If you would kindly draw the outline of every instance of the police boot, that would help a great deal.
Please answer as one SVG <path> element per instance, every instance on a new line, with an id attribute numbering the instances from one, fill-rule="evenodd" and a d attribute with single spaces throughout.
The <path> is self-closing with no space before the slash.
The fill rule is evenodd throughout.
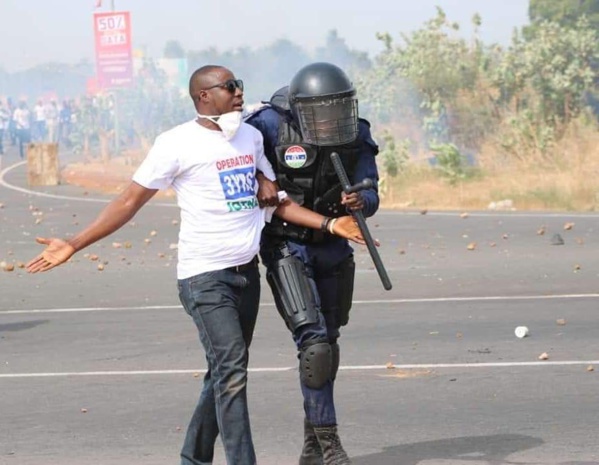
<path id="1" fill-rule="evenodd" d="M 304 422 L 304 443 L 299 462 L 299 465 L 323 465 L 323 455 L 322 450 L 315 433 L 314 428 L 309 421 L 305 417 Z"/>
<path id="2" fill-rule="evenodd" d="M 338 435 L 336 426 L 328 426 L 324 427 L 314 427 L 314 431 L 317 437 L 319 443 L 322 449 L 323 457 L 323 465 L 351 465 L 351 461 L 342 447 L 341 441 Z"/>

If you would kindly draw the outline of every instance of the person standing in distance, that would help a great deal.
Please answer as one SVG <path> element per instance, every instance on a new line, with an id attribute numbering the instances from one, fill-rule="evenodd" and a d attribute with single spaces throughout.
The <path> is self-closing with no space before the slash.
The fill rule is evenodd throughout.
<path id="1" fill-rule="evenodd" d="M 256 459 L 250 427 L 246 394 L 248 353 L 259 307 L 260 283 L 257 257 L 261 232 L 267 218 L 268 209 L 260 209 L 256 197 L 256 170 L 272 180 L 275 176 L 264 154 L 261 134 L 249 125 L 242 123 L 243 83 L 227 68 L 212 65 L 199 68 L 190 78 L 190 92 L 198 117 L 159 135 L 125 191 L 108 205 L 91 224 L 69 240 L 54 238 L 37 238 L 37 242 L 47 246 L 43 252 L 26 265 L 30 273 L 47 271 L 67 261 L 73 254 L 116 231 L 133 218 L 137 211 L 153 197 L 158 190 L 173 187 L 181 215 L 177 271 L 179 296 L 184 308 L 196 324 L 208 364 L 199 401 L 192 417 L 181 452 L 181 465 L 204 465 L 212 463 L 216 438 L 220 434 L 228 465 L 255 465 Z M 274 213 L 289 221 L 317 229 L 326 223 L 330 233 L 363 242 L 352 218 L 348 215 L 335 223 L 287 199 L 281 201 Z M 277 203 L 275 199 L 269 202 L 273 207 Z"/>

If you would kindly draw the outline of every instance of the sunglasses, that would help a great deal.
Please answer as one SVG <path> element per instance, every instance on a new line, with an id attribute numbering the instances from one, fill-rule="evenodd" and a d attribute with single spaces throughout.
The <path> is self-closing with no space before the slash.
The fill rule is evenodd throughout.
<path id="1" fill-rule="evenodd" d="M 217 84 L 207 88 L 201 90 L 207 90 L 215 88 L 225 88 L 228 92 L 233 93 L 238 89 L 242 91 L 244 90 L 243 80 L 239 79 L 230 79 L 222 83 Z"/>

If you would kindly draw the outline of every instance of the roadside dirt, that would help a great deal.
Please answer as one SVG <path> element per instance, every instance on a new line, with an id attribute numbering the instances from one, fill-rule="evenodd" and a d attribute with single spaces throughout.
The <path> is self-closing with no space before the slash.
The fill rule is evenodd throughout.
<path id="1" fill-rule="evenodd" d="M 123 158 L 114 158 L 107 164 L 99 162 L 82 163 L 72 163 L 65 166 L 61 172 L 61 182 L 67 184 L 78 186 L 83 188 L 90 193 L 98 193 L 114 195 L 122 192 L 131 181 L 133 175 L 137 167 L 127 163 L 127 160 Z M 170 198 L 175 196 L 174 191 L 170 190 L 164 191 L 159 191 L 155 196 L 163 198 Z"/>

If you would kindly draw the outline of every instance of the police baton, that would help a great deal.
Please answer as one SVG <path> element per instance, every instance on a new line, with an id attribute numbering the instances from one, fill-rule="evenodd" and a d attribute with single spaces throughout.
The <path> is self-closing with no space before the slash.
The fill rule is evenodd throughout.
<path id="1" fill-rule="evenodd" d="M 356 210 L 351 212 L 357 223 L 363 237 L 364 237 L 368 250 L 385 290 L 391 290 L 392 284 L 381 259 L 374 241 L 367 226 L 365 217 L 361 210 Z M 344 192 L 348 194 L 373 187 L 373 181 L 367 178 L 360 183 L 352 186 L 341 161 L 340 157 L 336 152 L 332 152 L 330 156 L 333 166 L 340 181 Z"/>

